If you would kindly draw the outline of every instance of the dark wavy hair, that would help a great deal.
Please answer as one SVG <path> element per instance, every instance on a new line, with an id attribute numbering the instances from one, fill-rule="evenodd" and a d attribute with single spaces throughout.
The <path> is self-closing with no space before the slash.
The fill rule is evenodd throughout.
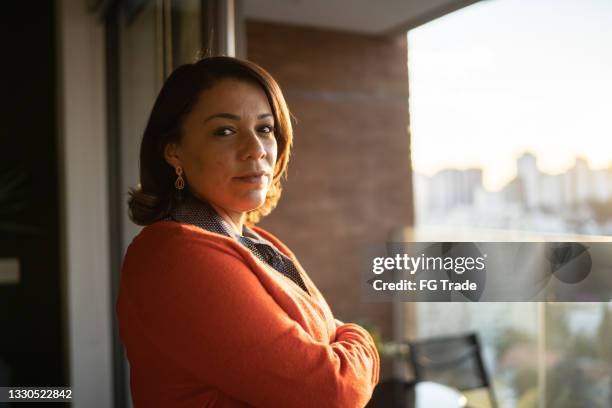
<path id="1" fill-rule="evenodd" d="M 234 79 L 250 81 L 261 87 L 266 93 L 275 121 L 275 136 L 278 148 L 278 154 L 271 185 L 263 205 L 247 213 L 246 223 L 252 225 L 271 212 L 276 205 L 281 194 L 281 178 L 285 175 L 293 139 L 290 114 L 280 88 L 269 73 L 253 62 L 225 56 L 203 58 L 194 63 L 182 65 L 172 72 L 165 82 L 153 106 L 140 146 L 140 182 L 138 186 L 130 189 L 128 203 L 130 220 L 139 225 L 148 225 L 165 217 L 189 192 L 188 182 L 180 195 L 174 187 L 176 177 L 175 170 L 164 158 L 164 148 L 169 143 L 176 143 L 181 140 L 183 120 L 193 108 L 201 92 L 210 88 L 220 81 L 226 79 Z"/>

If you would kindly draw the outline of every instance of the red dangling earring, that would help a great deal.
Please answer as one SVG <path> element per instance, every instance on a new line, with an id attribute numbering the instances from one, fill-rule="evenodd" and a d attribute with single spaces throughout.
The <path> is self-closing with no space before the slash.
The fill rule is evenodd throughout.
<path id="1" fill-rule="evenodd" d="M 177 177 L 174 184 L 175 188 L 180 191 L 184 189 L 184 185 L 185 185 L 183 177 L 182 176 L 183 170 L 180 166 L 178 167 L 177 167 L 175 171 L 176 171 Z"/>

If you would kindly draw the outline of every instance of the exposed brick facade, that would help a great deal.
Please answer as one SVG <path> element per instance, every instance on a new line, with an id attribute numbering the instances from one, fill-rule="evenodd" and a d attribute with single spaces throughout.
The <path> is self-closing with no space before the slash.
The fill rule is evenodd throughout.
<path id="1" fill-rule="evenodd" d="M 294 147 L 282 198 L 273 213 L 262 221 L 260 225 L 277 235 L 289 245 L 325 296 L 339 319 L 349 321 L 365 321 L 378 328 L 385 339 L 391 338 L 391 303 L 362 303 L 359 288 L 360 273 L 359 251 L 366 241 L 385 241 L 394 227 L 413 223 L 410 147 L 408 128 L 408 85 L 406 36 L 384 38 L 309 28 L 250 21 L 246 26 L 247 58 L 266 68 L 277 80 L 297 121 L 294 125 Z"/>

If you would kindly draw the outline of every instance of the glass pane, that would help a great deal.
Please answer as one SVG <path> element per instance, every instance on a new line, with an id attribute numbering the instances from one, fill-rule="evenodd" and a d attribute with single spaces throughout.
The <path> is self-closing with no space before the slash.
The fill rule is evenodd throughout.
<path id="1" fill-rule="evenodd" d="M 538 353 L 537 344 L 538 324 L 536 303 L 419 303 L 416 308 L 417 334 L 418 338 L 427 338 L 471 332 L 476 332 L 481 342 L 483 357 L 486 368 L 493 378 L 495 391 L 502 407 L 515 407 L 520 399 L 529 393 L 531 387 L 536 385 Z M 469 395 L 471 404 L 477 406 L 487 403 L 487 395 L 483 393 L 473 393 Z"/>
<path id="2" fill-rule="evenodd" d="M 609 407 L 612 403 L 611 385 L 612 353 L 612 311 L 609 304 L 582 304 L 558 303 L 549 305 L 546 309 L 546 394 L 547 406 L 567 408 L 580 406 L 591 407 Z"/>
<path id="3" fill-rule="evenodd" d="M 436 225 L 473 228 L 478 227 L 575 234 L 611 234 L 612 230 L 612 140 L 612 125 L 608 112 L 612 111 L 612 76 L 612 49 L 609 45 L 612 40 L 612 3 L 603 1 L 506 0 L 478 3 L 409 32 L 410 111 L 418 222 L 420 226 Z"/>
<path id="4" fill-rule="evenodd" d="M 203 25 L 202 0 L 172 0 L 172 52 L 173 66 L 176 67 L 182 64 L 194 62 L 202 52 L 203 46 L 202 42 L 203 34 Z"/>
<path id="5" fill-rule="evenodd" d="M 612 111 L 612 76 L 612 48 L 608 46 L 612 40 L 612 3 L 604 1 L 505 0 L 478 3 L 414 30 L 408 33 L 411 126 L 417 230 L 426 231 L 431 240 L 486 240 L 493 229 L 500 240 L 527 240 L 537 233 L 562 234 L 567 241 L 581 241 L 579 234 L 612 234 L 612 151 L 608 135 L 612 133 L 608 112 Z M 610 407 L 610 318 L 606 304 L 417 304 L 417 335 L 421 337 L 475 330 L 483 338 L 487 366 L 493 374 L 498 399 L 504 407 L 600 407 Z"/>

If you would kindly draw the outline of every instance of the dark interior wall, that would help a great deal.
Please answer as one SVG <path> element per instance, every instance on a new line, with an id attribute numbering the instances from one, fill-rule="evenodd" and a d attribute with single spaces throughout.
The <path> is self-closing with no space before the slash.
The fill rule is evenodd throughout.
<path id="1" fill-rule="evenodd" d="M 309 28 L 251 21 L 245 26 L 248 58 L 264 67 L 277 79 L 284 93 L 291 111 L 296 118 L 294 147 L 282 198 L 273 213 L 260 223 L 289 245 L 325 296 L 337 317 L 342 320 L 365 322 L 376 328 L 388 339 L 391 335 L 391 303 L 363 303 L 360 293 L 360 254 L 366 241 L 384 242 L 394 227 L 412 225 L 413 221 L 408 104 L 407 46 L 405 34 L 394 38 L 383 38 Z"/>
<path id="2" fill-rule="evenodd" d="M 59 252 L 58 182 L 56 128 L 56 58 L 54 1 L 24 2 L 14 1 L 4 4 L 1 28 L 3 41 L 2 86 L 4 100 L 0 125 L 2 155 L 0 162 L 0 258 L 18 258 L 20 263 L 20 281 L 16 284 L 0 285 L 0 359 L 4 361 L 4 377 L 0 378 L 12 385 L 27 386 L 66 386 L 62 333 Z"/>

